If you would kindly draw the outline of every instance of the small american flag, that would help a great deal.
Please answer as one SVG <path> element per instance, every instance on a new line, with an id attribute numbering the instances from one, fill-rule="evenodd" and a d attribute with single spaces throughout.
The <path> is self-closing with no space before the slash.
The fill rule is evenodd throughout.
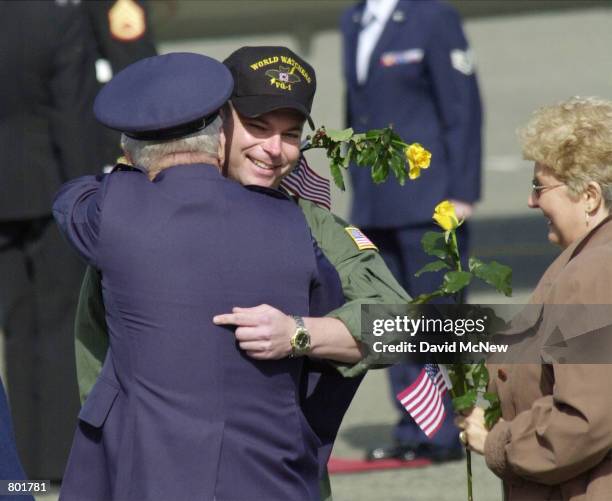
<path id="1" fill-rule="evenodd" d="M 441 426 L 445 418 L 446 414 L 443 402 L 443 397 L 447 390 L 451 387 L 450 382 L 444 368 L 436 364 L 426 364 L 415 381 L 404 390 L 397 395 L 397 398 L 412 417 L 428 438 L 432 438 L 437 432 Z"/>
<path id="2" fill-rule="evenodd" d="M 301 198 L 308 200 L 329 210 L 331 209 L 330 181 L 316 173 L 308 164 L 303 154 L 302 154 L 296 167 L 290 174 L 285 177 L 281 183 L 282 187 Z"/>

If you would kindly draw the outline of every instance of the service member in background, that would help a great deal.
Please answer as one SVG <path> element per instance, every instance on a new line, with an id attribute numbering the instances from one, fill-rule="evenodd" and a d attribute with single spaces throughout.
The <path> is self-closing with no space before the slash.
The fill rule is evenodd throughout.
<path id="1" fill-rule="evenodd" d="M 59 235 L 51 216 L 51 198 L 62 183 L 73 177 L 100 171 L 118 152 L 118 134 L 110 136 L 94 121 L 91 109 L 99 84 L 96 80 L 96 60 L 103 56 L 113 68 L 120 68 L 153 51 L 148 35 L 145 12 L 138 3 L 131 0 L 111 2 L 20 2 L 0 1 L 0 29 L 3 33 L 0 106 L 0 146 L 4 154 L 0 173 L 0 323 L 6 335 L 7 384 L 18 450 L 29 478 L 60 480 L 64 470 L 78 411 L 78 396 L 73 359 L 72 330 L 83 266 Z"/>
<path id="2" fill-rule="evenodd" d="M 87 21 L 81 8 L 71 3 L 0 1 L 0 29 L 3 37 L 0 71 L 0 145 L 3 157 L 0 173 L 0 301 L 1 324 L 6 336 L 5 356 L 7 373 L 7 386 L 19 454 L 28 477 L 35 479 L 60 480 L 63 472 L 78 411 L 78 401 L 71 335 L 78 296 L 75 292 L 83 272 L 83 266 L 61 238 L 51 215 L 52 196 L 62 183 L 73 177 L 95 171 L 92 162 L 83 162 L 84 158 L 96 159 L 96 125 L 91 112 L 91 105 L 98 89 Z"/>
<path id="3" fill-rule="evenodd" d="M 344 44 L 344 63 L 347 124 L 357 132 L 391 125 L 400 136 L 411 142 L 419 142 L 432 152 L 431 168 L 423 173 L 418 183 L 407 183 L 403 187 L 393 181 L 374 186 L 368 170 L 354 167 L 350 169 L 353 191 L 352 222 L 360 226 L 380 249 L 382 257 L 402 286 L 413 296 L 436 290 L 441 280 L 441 273 L 424 273 L 418 278 L 413 275 L 432 259 L 422 251 L 420 241 L 425 231 L 436 230 L 431 218 L 435 205 L 446 199 L 453 200 L 459 217 L 467 219 L 480 195 L 481 106 L 471 53 L 467 45 L 458 14 L 450 4 L 435 0 L 366 0 L 350 8 L 342 15 L 341 26 Z M 410 460 L 417 456 L 425 456 L 437 462 L 462 458 L 462 449 L 450 414 L 431 443 L 394 397 L 417 379 L 421 366 L 398 364 L 389 369 L 393 401 L 402 416 L 394 431 L 394 443 L 368 452 L 370 460 L 393 458 Z M 458 235 L 462 256 L 467 257 L 468 227 L 465 223 Z"/>
<path id="4" fill-rule="evenodd" d="M 96 56 L 96 72 L 98 81 L 103 84 L 110 80 L 112 76 L 134 62 L 143 58 L 153 56 L 157 54 L 150 22 L 150 2 L 142 0 L 99 0 L 80 2 L 88 18 L 93 34 Z M 98 137 L 104 137 L 102 157 L 96 159 L 97 163 L 106 166 L 112 166 L 120 153 L 120 133 L 104 127 L 99 127 Z"/>
<path id="5" fill-rule="evenodd" d="M 280 186 L 301 192 L 303 196 L 294 196 L 306 219 L 315 240 L 340 277 L 344 304 L 336 308 L 330 299 L 304 320 L 311 342 L 300 351 L 310 357 L 327 358 L 336 368 L 315 366 L 308 357 L 308 387 L 302 401 L 304 414 L 322 442 L 319 452 L 323 499 L 330 495 L 326 466 L 341 420 L 367 367 L 367 360 L 352 364 L 332 362 L 346 360 L 341 356 L 360 336 L 360 305 L 364 303 L 401 303 L 410 299 L 390 273 L 376 250 L 356 240 L 345 230 L 350 226 L 323 207 L 305 198 L 297 180 L 302 173 L 307 180 L 311 175 L 306 166 L 300 166 L 301 172 L 292 171 L 298 162 L 301 131 L 309 116 L 316 88 L 315 71 L 307 62 L 285 47 L 243 47 L 224 60 L 237 82 L 225 114 L 225 128 L 227 140 L 226 175 L 242 184 L 275 188 Z M 77 367 L 82 400 L 86 398 L 99 373 L 108 345 L 99 277 L 94 268 L 89 268 L 82 287 L 76 325 Z M 295 338 L 297 327 L 295 321 L 283 312 L 270 306 L 259 306 L 254 308 L 240 309 L 216 319 L 220 323 L 234 323 L 240 327 L 234 332 L 242 348 L 253 358 L 283 359 L 292 353 L 291 340 Z M 280 84 L 291 78 L 295 80 L 289 89 Z M 329 344 L 325 351 L 321 345 L 322 340 Z"/>

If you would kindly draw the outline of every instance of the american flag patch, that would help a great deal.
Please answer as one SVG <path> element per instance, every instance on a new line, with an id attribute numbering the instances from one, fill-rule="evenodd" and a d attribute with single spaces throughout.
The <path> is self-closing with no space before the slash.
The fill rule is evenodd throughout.
<path id="1" fill-rule="evenodd" d="M 352 226 L 347 226 L 349 227 L 345 227 L 345 230 L 356 244 L 359 250 L 365 250 L 369 249 L 378 250 L 378 249 L 374 243 L 364 235 L 362 231 L 356 227 Z"/>

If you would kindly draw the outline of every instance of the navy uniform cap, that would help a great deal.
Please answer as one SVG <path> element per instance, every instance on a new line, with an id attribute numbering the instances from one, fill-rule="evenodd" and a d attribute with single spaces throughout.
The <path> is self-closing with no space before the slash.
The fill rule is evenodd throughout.
<path id="1" fill-rule="evenodd" d="M 219 61 L 203 55 L 192 53 L 171 53 L 147 58 L 132 64 L 114 76 L 99 92 L 94 103 L 94 114 L 101 123 L 112 129 L 118 130 L 133 138 L 145 140 L 167 140 L 187 135 L 203 128 L 216 118 L 218 111 L 229 98 L 233 89 L 233 78 L 229 70 Z"/>

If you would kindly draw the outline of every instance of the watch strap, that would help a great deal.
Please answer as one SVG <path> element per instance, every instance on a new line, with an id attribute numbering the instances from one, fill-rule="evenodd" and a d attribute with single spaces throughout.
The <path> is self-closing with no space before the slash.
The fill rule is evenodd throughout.
<path id="1" fill-rule="evenodd" d="M 291 317 L 295 322 L 297 326 L 297 328 L 300 328 L 305 329 L 305 324 L 303 318 L 303 317 L 296 315 L 291 315 Z"/>

